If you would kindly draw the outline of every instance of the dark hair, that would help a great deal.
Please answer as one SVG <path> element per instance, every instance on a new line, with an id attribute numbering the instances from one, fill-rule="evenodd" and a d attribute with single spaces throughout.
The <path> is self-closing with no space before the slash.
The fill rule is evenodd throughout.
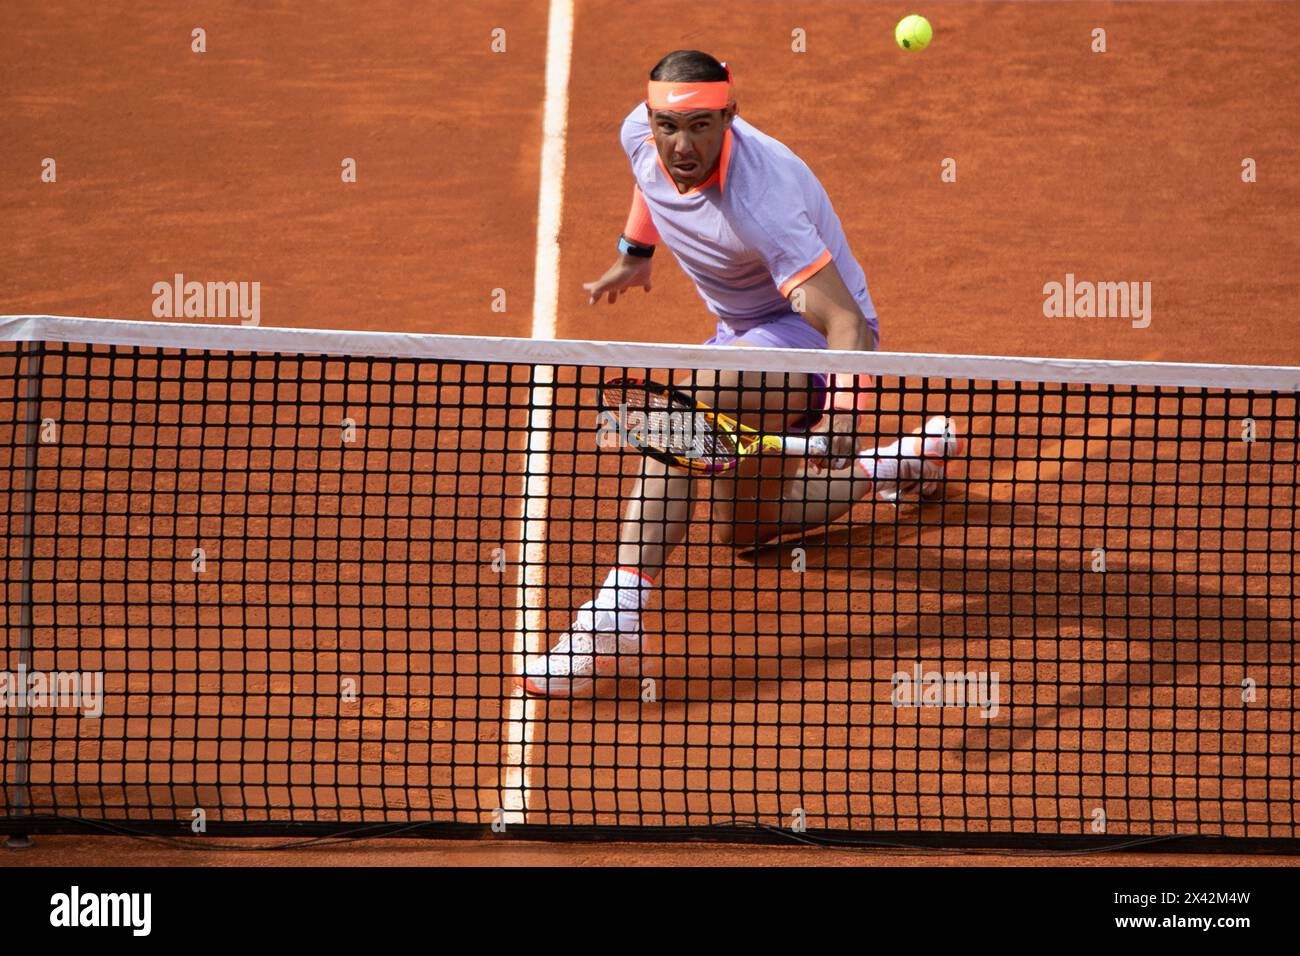
<path id="1" fill-rule="evenodd" d="M 727 80 L 727 71 L 719 61 L 709 54 L 694 50 L 678 50 L 665 55 L 651 70 L 649 78 L 653 81 L 688 83 L 693 82 L 718 82 Z"/>

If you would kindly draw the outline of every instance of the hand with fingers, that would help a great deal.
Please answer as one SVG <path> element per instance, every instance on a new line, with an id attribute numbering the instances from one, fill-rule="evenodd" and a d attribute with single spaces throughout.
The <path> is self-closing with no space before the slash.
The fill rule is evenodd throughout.
<path id="1" fill-rule="evenodd" d="M 827 471 L 837 471 L 849 465 L 857 455 L 856 414 L 840 412 L 824 416 L 815 431 L 825 436 L 830 441 L 828 454 L 824 457 L 815 458 L 809 462 L 809 470 L 815 474 L 821 474 Z"/>
<path id="2" fill-rule="evenodd" d="M 596 304 L 603 296 L 607 296 L 610 304 L 614 303 L 620 294 L 636 287 L 641 287 L 648 293 L 651 289 L 651 258 L 623 255 L 598 280 L 584 284 L 583 288 L 589 293 L 589 304 Z"/>

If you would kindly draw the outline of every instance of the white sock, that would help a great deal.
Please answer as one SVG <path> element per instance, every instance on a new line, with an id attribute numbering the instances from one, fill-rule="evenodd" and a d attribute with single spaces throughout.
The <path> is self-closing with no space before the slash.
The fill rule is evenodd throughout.
<path id="1" fill-rule="evenodd" d="M 627 567 L 616 567 L 611 570 L 596 597 L 595 606 L 599 608 L 632 611 L 641 611 L 651 592 L 652 583 L 638 571 Z"/>
<path id="2" fill-rule="evenodd" d="M 875 449 L 869 449 L 858 456 L 856 464 L 866 477 L 880 481 L 891 481 L 897 479 L 900 467 L 899 442 L 895 442 L 890 445 Z"/>

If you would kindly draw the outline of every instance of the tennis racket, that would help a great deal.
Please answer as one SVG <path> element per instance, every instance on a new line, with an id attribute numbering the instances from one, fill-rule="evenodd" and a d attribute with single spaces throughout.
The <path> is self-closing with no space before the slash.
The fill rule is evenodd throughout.
<path id="1" fill-rule="evenodd" d="M 734 470 L 748 456 L 766 451 L 823 457 L 829 453 L 829 440 L 820 434 L 805 437 L 763 434 L 669 386 L 634 378 L 617 378 L 604 383 L 601 389 L 601 430 L 616 428 L 620 441 L 663 463 L 703 474 L 723 474 Z"/>

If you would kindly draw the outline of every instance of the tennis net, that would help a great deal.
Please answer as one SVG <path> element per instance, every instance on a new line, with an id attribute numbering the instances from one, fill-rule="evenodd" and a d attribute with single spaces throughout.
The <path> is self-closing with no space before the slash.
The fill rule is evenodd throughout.
<path id="1" fill-rule="evenodd" d="M 33 316 L 0 319 L 0 479 L 5 640 L 0 645 L 0 833 L 135 831 L 168 834 L 404 833 L 453 836 L 772 839 L 964 846 L 1107 846 L 1151 839 L 1171 844 L 1300 848 L 1296 646 L 1298 369 L 668 346 L 172 325 Z M 602 419 L 601 385 L 618 376 L 669 384 L 735 414 L 735 395 L 703 386 L 742 373 L 746 401 L 763 396 L 763 426 L 802 418 L 821 398 L 809 373 L 871 373 L 858 444 L 902 463 L 914 431 L 939 415 L 960 434 L 946 473 L 918 504 L 880 501 L 866 468 L 853 472 L 858 503 L 831 523 L 801 527 L 802 506 L 839 493 L 797 456 L 762 455 L 762 479 L 695 478 L 691 527 L 641 611 L 636 677 L 599 679 L 590 699 L 528 695 L 519 675 L 563 635 L 618 561 L 621 516 L 664 495 L 636 481 L 648 458 Z"/>

